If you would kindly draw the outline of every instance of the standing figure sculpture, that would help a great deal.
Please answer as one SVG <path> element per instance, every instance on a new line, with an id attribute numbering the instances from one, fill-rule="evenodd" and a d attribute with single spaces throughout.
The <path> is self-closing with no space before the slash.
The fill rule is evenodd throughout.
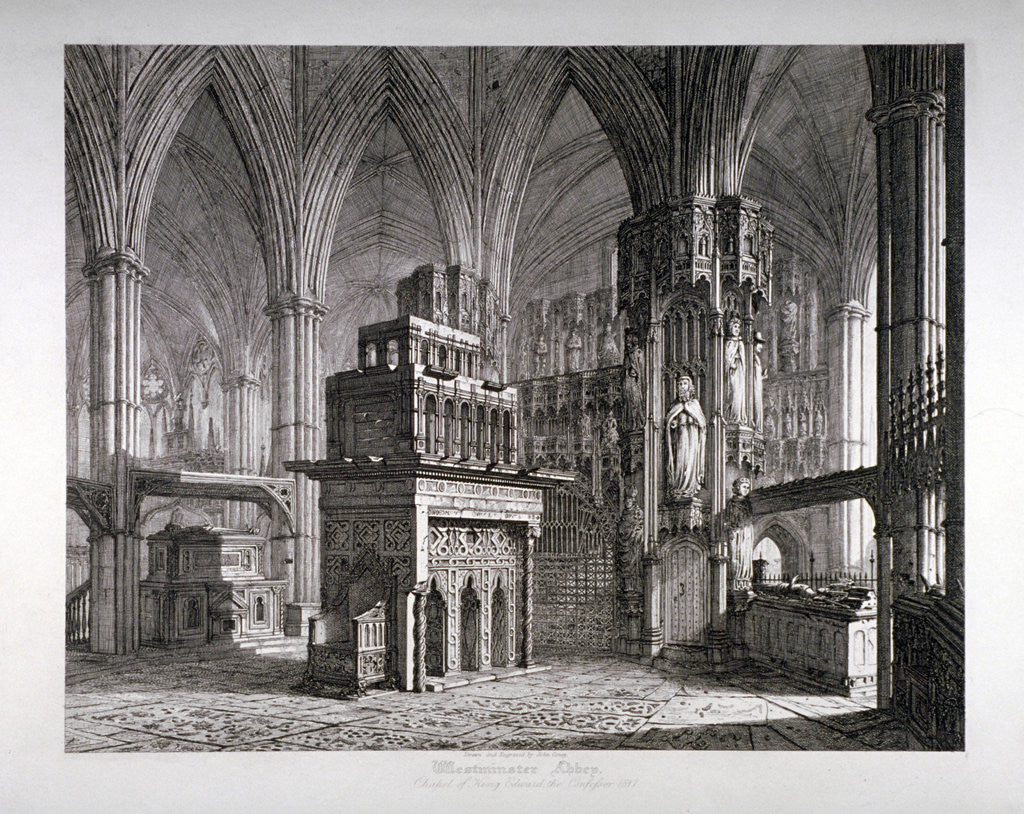
<path id="1" fill-rule="evenodd" d="M 639 348 L 634 337 L 627 335 L 627 353 L 622 375 L 621 394 L 622 416 L 622 429 L 626 432 L 638 430 L 644 428 L 646 411 L 642 380 L 642 352 Z"/>
<path id="2" fill-rule="evenodd" d="M 573 327 L 567 341 L 567 372 L 578 372 L 582 367 L 582 340 L 575 327 Z"/>
<path id="3" fill-rule="evenodd" d="M 739 319 L 734 318 L 729 321 L 729 335 L 725 344 L 725 358 L 727 378 L 726 399 L 726 420 L 747 424 L 745 383 L 746 381 L 746 365 L 744 344 L 741 337 L 741 323 Z"/>
<path id="4" fill-rule="evenodd" d="M 540 334 L 535 345 L 534 352 L 535 360 L 533 373 L 534 377 L 542 377 L 547 375 L 547 368 L 548 346 L 544 338 L 543 334 Z"/>
<path id="5" fill-rule="evenodd" d="M 606 322 L 604 328 L 600 353 L 599 354 L 599 364 L 602 366 L 610 366 L 618 363 L 618 349 L 612 331 L 612 322 Z"/>
<path id="6" fill-rule="evenodd" d="M 637 503 L 635 489 L 626 498 L 625 505 L 618 524 L 618 561 L 621 590 L 626 593 L 637 592 L 641 589 L 640 561 L 643 550 L 643 507 Z"/>
<path id="7" fill-rule="evenodd" d="M 689 376 L 681 376 L 677 381 L 676 398 L 665 415 L 665 434 L 667 458 L 666 479 L 673 497 L 693 496 L 699 489 L 704 481 L 706 420 L 699 402 L 696 398 L 693 383 Z"/>
<path id="8" fill-rule="evenodd" d="M 798 336 L 799 306 L 796 301 L 791 300 L 782 305 L 780 325 L 781 331 L 778 348 L 783 372 L 791 372 L 796 371 L 800 346 Z"/>
<path id="9" fill-rule="evenodd" d="M 742 476 L 733 481 L 733 493 L 728 505 L 726 523 L 729 529 L 729 555 L 734 587 L 749 588 L 753 572 L 753 544 L 749 500 L 751 485 L 749 478 Z"/>

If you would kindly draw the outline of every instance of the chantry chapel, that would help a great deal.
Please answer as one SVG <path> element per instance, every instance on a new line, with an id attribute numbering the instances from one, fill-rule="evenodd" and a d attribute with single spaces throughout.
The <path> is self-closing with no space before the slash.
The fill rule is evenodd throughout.
<path id="1" fill-rule="evenodd" d="M 454 746 L 589 748 L 587 738 L 614 737 L 623 749 L 690 738 L 716 721 L 689 721 L 683 700 L 628 695 L 637 682 L 667 687 L 673 676 L 744 676 L 753 692 L 773 681 L 833 696 L 906 732 L 902 748 L 964 748 L 963 339 L 963 55 L 961 46 L 435 47 L 90 46 L 66 47 L 67 637 L 69 664 L 81 654 L 196 660 L 211 653 L 240 658 L 257 674 L 267 654 L 291 655 L 290 708 L 420 692 L 467 721 Z M 324 721 L 322 748 L 434 748 L 410 712 L 392 712 L 386 723 Z M 448 708 L 486 680 L 541 687 L 517 706 L 496 695 L 475 718 Z M 795 734 L 742 718 L 757 749 L 788 737 L 806 748 L 877 748 L 877 744 L 806 746 Z M 580 696 L 547 698 L 544 671 Z M 162 737 L 208 738 L 160 720 Z M 609 676 L 580 690 L 596 659 Z"/>

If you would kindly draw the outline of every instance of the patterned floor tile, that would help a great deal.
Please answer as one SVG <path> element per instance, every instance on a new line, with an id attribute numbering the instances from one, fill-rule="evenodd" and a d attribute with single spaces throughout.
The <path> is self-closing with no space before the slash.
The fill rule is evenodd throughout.
<path id="1" fill-rule="evenodd" d="M 773 670 L 752 665 L 718 675 L 705 669 L 662 672 L 640 664 L 601 657 L 562 655 L 552 659 L 553 670 L 430 693 L 373 692 L 355 699 L 330 699 L 301 695 L 292 690 L 304 671 L 304 661 L 239 653 L 195 662 L 186 653 L 145 658 L 69 656 L 67 666 L 66 751 L 187 751 L 196 750 L 257 751 L 383 749 L 597 749 L 620 748 L 669 749 L 919 749 L 911 737 L 868 699 L 849 699 L 807 691 Z"/>
<path id="2" fill-rule="evenodd" d="M 333 726 L 281 739 L 281 741 L 308 749 L 331 750 L 355 750 L 410 749 L 463 748 L 462 742 L 449 738 L 397 730 L 372 729 L 358 726 Z"/>
<path id="3" fill-rule="evenodd" d="M 215 751 L 219 748 L 213 744 L 182 741 L 169 738 L 160 737 L 147 740 L 121 744 L 120 745 L 97 750 L 99 752 L 182 752 Z"/>
<path id="4" fill-rule="evenodd" d="M 747 724 L 764 723 L 768 718 L 767 703 L 762 699 L 754 697 L 698 697 L 680 696 L 672 699 L 661 707 L 650 719 L 652 724 L 669 725 Z"/>
<path id="5" fill-rule="evenodd" d="M 507 698 L 512 699 L 534 696 L 540 691 L 537 687 L 530 685 L 524 685 L 518 681 L 507 680 L 498 682 L 490 682 L 452 691 L 457 694 L 472 697 Z"/>
<path id="6" fill-rule="evenodd" d="M 72 752 L 90 751 L 105 747 L 123 745 L 124 742 L 111 737 L 77 729 L 69 726 L 65 728 L 65 752 Z"/>
<path id="7" fill-rule="evenodd" d="M 151 733 L 155 736 L 172 736 L 221 746 L 267 739 L 314 728 L 317 724 L 307 721 L 295 721 L 243 713 L 166 704 L 155 704 L 119 711 L 92 713 L 80 716 L 81 720 L 103 723 Z"/>
<path id="8" fill-rule="evenodd" d="M 406 710 L 390 713 L 361 722 L 362 726 L 388 730 L 397 729 L 437 736 L 454 736 L 461 735 L 486 725 L 497 723 L 509 717 L 508 712 L 496 712 L 467 706 L 458 710 L 440 711 L 429 709 Z"/>
<path id="9" fill-rule="evenodd" d="M 553 729 L 567 729 L 576 732 L 590 733 L 629 734 L 636 731 L 646 722 L 645 718 L 637 716 L 625 716 L 597 713 L 574 713 L 561 710 L 536 710 L 516 717 L 515 722 L 524 727 L 539 727 Z"/>
<path id="10" fill-rule="evenodd" d="M 571 750 L 612 749 L 618 747 L 623 741 L 623 735 L 592 733 L 585 733 L 536 727 L 525 727 L 471 748 L 478 750 L 507 749 L 512 750 Z"/>
<path id="11" fill-rule="evenodd" d="M 751 740 L 750 727 L 737 725 L 698 726 L 686 727 L 661 727 L 652 725 L 645 728 L 632 737 L 623 742 L 622 747 L 630 749 L 664 749 L 668 748 L 702 750 L 750 750 L 754 748 Z"/>

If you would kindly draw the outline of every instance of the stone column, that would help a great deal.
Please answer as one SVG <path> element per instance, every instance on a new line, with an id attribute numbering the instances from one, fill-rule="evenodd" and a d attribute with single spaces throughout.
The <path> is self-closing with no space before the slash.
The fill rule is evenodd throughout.
<path id="1" fill-rule="evenodd" d="M 727 632 L 728 542 L 728 530 L 725 523 L 727 503 L 727 483 L 725 425 L 723 413 L 725 390 L 725 335 L 724 314 L 721 308 L 720 271 L 720 254 L 717 245 L 714 250 L 715 279 L 710 316 L 711 332 L 709 391 L 707 401 L 709 412 L 707 443 L 708 449 L 708 464 L 706 472 L 706 484 L 710 497 L 712 524 L 711 530 L 710 585 L 710 620 L 712 632 L 719 634 Z"/>
<path id="2" fill-rule="evenodd" d="M 934 487 L 901 489 L 897 495 L 887 492 L 889 399 L 917 369 L 936 363 L 945 343 L 945 254 L 941 245 L 945 229 L 945 85 L 945 46 L 917 46 L 872 46 L 865 49 L 872 78 L 874 107 L 866 115 L 874 123 L 877 142 L 878 248 L 877 329 L 877 426 L 880 499 L 885 515 L 876 534 L 878 570 L 878 707 L 890 706 L 892 672 L 891 605 L 897 596 L 924 588 L 924 580 L 937 581 L 941 546 L 939 522 L 944 512 L 942 497 Z"/>
<path id="3" fill-rule="evenodd" d="M 643 609 L 642 626 L 640 634 L 641 654 L 648 658 L 657 658 L 663 643 L 663 635 L 661 601 L 661 592 L 662 588 L 660 567 L 660 559 L 652 552 L 641 558 L 643 585 L 645 593 Z M 649 547 L 653 552 L 654 546 L 653 541 Z"/>
<path id="4" fill-rule="evenodd" d="M 67 460 L 67 465 L 66 469 L 69 476 L 78 476 L 79 443 L 78 412 L 78 405 L 72 401 L 68 401 L 66 406 Z"/>
<path id="5" fill-rule="evenodd" d="M 428 588 L 426 583 L 421 583 L 414 590 L 414 616 L 413 691 L 419 693 L 425 692 L 426 676 L 426 663 L 425 659 L 426 647 L 426 599 Z"/>
<path id="6" fill-rule="evenodd" d="M 501 345 L 500 368 L 501 383 L 508 383 L 510 379 L 509 350 L 509 327 L 512 320 L 511 314 L 505 313 L 500 314 L 500 339 Z"/>
<path id="7" fill-rule="evenodd" d="M 140 302 L 142 282 L 147 273 L 134 253 L 110 251 L 99 255 L 83 272 L 88 283 L 90 300 L 90 407 L 91 477 L 110 482 L 114 472 L 114 454 L 123 451 L 134 457 L 139 447 L 138 416 L 141 409 L 140 386 Z"/>
<path id="8" fill-rule="evenodd" d="M 946 175 L 947 187 L 946 232 L 946 311 L 947 315 L 946 380 L 945 519 L 945 581 L 947 598 L 962 604 L 964 597 L 964 284 L 964 234 L 963 45 L 946 46 L 946 93 L 948 101 L 948 114 L 946 124 Z"/>
<path id="9" fill-rule="evenodd" d="M 286 296 L 269 305 L 267 312 L 272 322 L 273 385 L 272 452 L 271 457 L 274 474 L 284 476 L 283 462 L 291 460 L 316 460 L 320 449 L 319 382 L 319 331 L 325 308 L 320 302 L 305 297 Z M 289 578 L 285 629 L 286 635 L 307 636 L 309 617 L 319 610 L 319 548 L 318 483 L 299 473 L 295 473 L 295 495 L 292 508 L 295 522 L 294 538 L 282 527 L 274 530 L 270 560 L 273 576 Z"/>
<path id="10" fill-rule="evenodd" d="M 828 416 L 832 419 L 828 428 L 831 470 L 837 471 L 854 469 L 874 464 L 874 454 L 869 442 L 873 425 L 871 398 L 874 382 L 864 375 L 871 363 L 870 354 L 871 335 L 870 312 L 856 302 L 846 302 L 833 309 L 827 316 L 829 383 Z M 857 500 L 829 506 L 829 526 L 838 546 L 839 567 L 867 569 L 870 557 L 874 522 L 867 501 Z"/>
<path id="11" fill-rule="evenodd" d="M 258 474 L 259 456 L 257 419 L 258 415 L 259 380 L 250 374 L 240 373 L 226 380 L 221 387 L 224 393 L 224 418 L 223 422 L 228 472 L 246 475 Z M 228 501 L 227 506 L 226 526 L 233 528 L 246 528 L 254 522 L 254 514 L 251 504 Z"/>
<path id="12" fill-rule="evenodd" d="M 936 364 L 945 344 L 945 255 L 941 245 L 945 229 L 945 165 L 944 134 L 945 100 L 939 88 L 907 92 L 872 109 L 868 117 L 874 122 L 879 154 L 879 287 L 886 286 L 887 313 L 878 313 L 879 333 L 888 334 L 886 343 L 879 342 L 878 364 L 888 372 L 886 395 L 904 385 L 915 370 Z M 896 595 L 925 589 L 925 584 L 941 581 L 943 562 L 941 519 L 944 515 L 943 498 L 932 485 L 895 498 L 891 528 L 893 547 L 893 589 Z M 884 425 L 880 422 L 880 450 L 884 443 Z M 927 61 L 928 53 L 919 55 Z"/>
<path id="13" fill-rule="evenodd" d="M 133 653 L 139 646 L 138 594 L 139 590 L 139 543 L 135 535 L 135 519 L 129 504 L 127 466 L 138 449 L 138 417 L 140 409 L 140 303 L 142 282 L 147 273 L 138 257 L 130 252 L 101 251 L 93 263 L 84 269 L 90 296 L 90 460 L 91 478 L 115 485 L 112 528 L 90 536 L 91 607 L 90 612 L 90 647 L 93 652 L 120 654 Z"/>
<path id="14" fill-rule="evenodd" d="M 640 647 L 641 654 L 650 659 L 658 655 L 664 642 L 664 632 L 662 624 L 662 597 L 660 561 L 657 555 L 658 509 L 663 482 L 660 477 L 663 448 L 663 419 L 665 411 L 661 373 L 664 360 L 664 349 L 662 345 L 662 320 L 652 318 L 647 325 L 644 357 L 644 371 L 647 413 L 644 423 L 644 463 L 642 473 L 644 488 L 644 514 L 646 550 L 642 560 L 644 600 Z"/>
<path id="15" fill-rule="evenodd" d="M 536 525 L 530 525 L 527 530 L 524 546 L 523 575 L 523 624 L 521 665 L 528 668 L 534 664 L 533 653 L 533 603 L 534 581 L 534 553 L 536 543 L 540 536 L 540 527 Z"/>

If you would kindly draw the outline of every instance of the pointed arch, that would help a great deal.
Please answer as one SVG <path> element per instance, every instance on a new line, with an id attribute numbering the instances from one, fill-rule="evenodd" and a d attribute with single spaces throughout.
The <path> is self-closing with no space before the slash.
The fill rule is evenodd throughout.
<path id="1" fill-rule="evenodd" d="M 391 118 L 412 153 L 436 212 L 448 263 L 473 265 L 469 200 L 472 180 L 467 126 L 434 73 L 416 48 L 361 48 L 341 70 L 339 75 L 310 111 L 306 160 L 307 180 L 304 221 L 305 258 L 312 271 L 314 289 L 322 296 L 334 230 L 350 181 L 370 139 L 385 119 Z"/>
<path id="2" fill-rule="evenodd" d="M 126 249 L 121 213 L 117 199 L 118 182 L 115 155 L 117 148 L 117 107 L 114 78 L 99 45 L 67 45 L 65 49 L 64 97 L 66 134 L 65 141 L 66 166 L 76 195 L 85 241 L 85 262 L 90 263 L 98 249 L 105 246 L 118 250 Z"/>
<path id="3" fill-rule="evenodd" d="M 486 274 L 496 283 L 502 304 L 507 307 L 512 253 L 519 211 L 536 155 L 549 124 L 570 86 L 576 87 L 612 144 L 625 180 L 634 212 L 643 212 L 666 198 L 668 165 L 668 126 L 664 111 L 647 82 L 629 58 L 618 48 L 559 48 L 539 47 L 526 49 L 510 73 L 505 92 L 506 106 L 488 125 L 485 137 L 487 149 L 482 162 L 486 187 L 484 230 L 490 236 L 491 254 Z"/>
<path id="4" fill-rule="evenodd" d="M 806 570 L 808 553 L 811 549 L 805 534 L 801 531 L 797 525 L 788 518 L 776 515 L 764 518 L 755 526 L 753 538 L 755 547 L 764 537 L 770 537 L 779 548 L 782 558 L 782 572 L 794 576 Z"/>
<path id="5" fill-rule="evenodd" d="M 295 206 L 293 165 L 294 139 L 287 111 L 271 69 L 260 49 L 252 46 L 209 47 L 163 46 L 155 49 L 134 80 L 128 100 L 126 141 L 133 147 L 126 175 L 127 205 L 126 217 L 133 244 L 143 248 L 153 195 L 160 170 L 186 116 L 204 91 L 211 90 L 237 145 L 256 198 L 260 224 L 259 232 L 268 273 L 268 298 L 281 289 L 303 294 L 294 241 Z"/>

